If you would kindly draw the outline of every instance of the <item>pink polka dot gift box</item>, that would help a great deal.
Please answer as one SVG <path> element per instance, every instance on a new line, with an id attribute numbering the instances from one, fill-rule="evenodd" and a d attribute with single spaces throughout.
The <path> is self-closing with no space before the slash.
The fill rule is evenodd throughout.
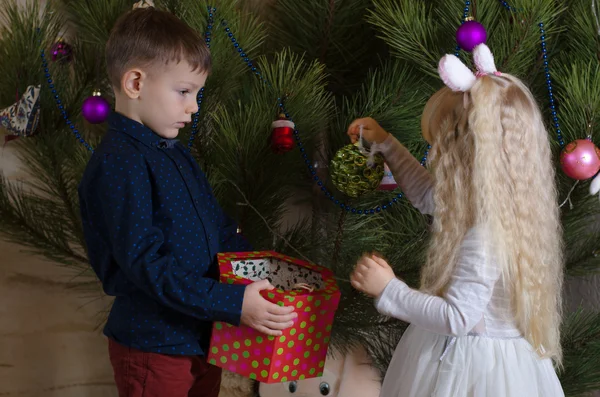
<path id="1" fill-rule="evenodd" d="M 293 327 L 284 330 L 282 335 L 278 337 L 269 336 L 243 325 L 238 327 L 222 322 L 214 322 L 208 358 L 210 363 L 243 376 L 265 383 L 287 382 L 322 376 L 330 339 L 333 321 L 340 299 L 340 292 L 332 272 L 326 268 L 272 251 L 257 251 L 238 253 L 218 253 L 221 282 L 226 283 L 246 284 L 266 278 L 275 286 L 274 290 L 261 292 L 265 299 L 282 306 L 294 305 L 298 316 Z"/>

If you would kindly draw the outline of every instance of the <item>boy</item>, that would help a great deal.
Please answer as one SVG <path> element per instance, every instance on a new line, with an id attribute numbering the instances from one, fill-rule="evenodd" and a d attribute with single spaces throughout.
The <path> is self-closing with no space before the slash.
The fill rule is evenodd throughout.
<path id="1" fill-rule="evenodd" d="M 109 354 L 120 396 L 171 397 L 196 396 L 217 397 L 220 383 L 220 369 L 205 362 L 212 321 L 224 321 L 234 325 L 244 324 L 270 335 L 281 335 L 281 330 L 291 326 L 296 315 L 291 307 L 280 307 L 263 299 L 259 290 L 274 288 L 265 280 L 245 286 L 218 283 L 217 252 L 250 250 L 249 246 L 236 232 L 236 226 L 220 209 L 201 170 L 186 149 L 174 139 L 197 110 L 196 96 L 204 84 L 211 67 L 210 55 L 201 37 L 191 28 L 171 14 L 150 7 L 134 9 L 120 18 L 113 29 L 106 48 L 107 69 L 115 94 L 115 111 L 108 121 L 108 131 L 89 162 L 79 188 L 81 213 L 90 262 L 106 293 L 116 297 L 104 331 L 109 341 Z"/>

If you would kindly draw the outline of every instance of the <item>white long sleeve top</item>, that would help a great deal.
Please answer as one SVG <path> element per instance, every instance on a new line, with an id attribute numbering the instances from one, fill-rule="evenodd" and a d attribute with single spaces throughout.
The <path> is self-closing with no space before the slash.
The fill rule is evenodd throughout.
<path id="1" fill-rule="evenodd" d="M 493 258 L 486 254 L 484 247 L 484 234 L 475 226 L 468 231 L 462 242 L 458 256 L 458 262 L 447 291 L 443 297 L 435 296 L 413 289 L 399 279 L 393 279 L 376 300 L 376 307 L 380 313 L 397 318 L 425 329 L 442 335 L 459 336 L 474 334 L 495 337 L 517 337 L 521 335 L 516 325 L 511 309 L 511 301 L 497 265 Z M 434 214 L 433 178 L 398 140 L 391 135 L 377 148 L 384 157 L 398 184 L 407 198 L 417 209 L 426 214 Z"/>

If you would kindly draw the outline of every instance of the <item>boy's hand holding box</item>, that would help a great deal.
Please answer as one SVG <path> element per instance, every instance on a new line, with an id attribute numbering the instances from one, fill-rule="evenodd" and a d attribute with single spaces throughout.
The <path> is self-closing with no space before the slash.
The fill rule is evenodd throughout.
<path id="1" fill-rule="evenodd" d="M 221 322 L 214 323 L 208 359 L 210 363 L 239 374 L 266 383 L 286 382 L 321 376 L 325 362 L 334 318 L 340 298 L 340 293 L 332 272 L 328 269 L 272 251 L 259 251 L 239 253 L 218 253 L 221 283 L 247 284 L 267 278 L 276 289 L 269 291 L 260 291 L 264 298 L 274 303 L 287 306 L 294 305 L 298 316 L 295 320 L 295 325 L 283 331 L 283 335 L 278 337 L 268 336 L 244 325 L 237 327 Z"/>

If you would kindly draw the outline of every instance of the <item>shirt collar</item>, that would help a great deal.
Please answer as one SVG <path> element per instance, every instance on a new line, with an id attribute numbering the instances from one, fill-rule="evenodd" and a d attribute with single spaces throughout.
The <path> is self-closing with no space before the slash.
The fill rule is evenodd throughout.
<path id="1" fill-rule="evenodd" d="M 176 139 L 171 139 L 163 138 L 158 135 L 152 130 L 146 126 L 119 113 L 114 111 L 110 113 L 108 120 L 108 125 L 111 130 L 124 133 L 141 142 L 153 148 L 168 149 L 173 148 L 178 140 Z"/>

